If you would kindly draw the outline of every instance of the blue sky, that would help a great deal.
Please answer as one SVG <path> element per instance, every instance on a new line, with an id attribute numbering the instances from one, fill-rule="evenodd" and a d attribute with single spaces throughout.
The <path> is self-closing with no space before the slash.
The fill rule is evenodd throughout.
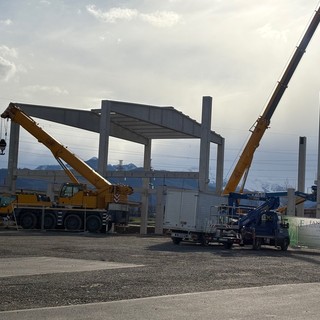
<path id="1" fill-rule="evenodd" d="M 1 0 L 0 5 L 0 99 L 3 109 L 12 101 L 84 109 L 98 108 L 102 99 L 120 100 L 162 106 L 171 106 L 200 122 L 202 96 L 208 95 L 213 97 L 212 129 L 226 138 L 225 177 L 230 171 L 249 134 L 249 129 L 261 113 L 274 87 L 318 4 L 315 0 L 267 0 L 262 2 L 254 0 L 171 0 L 93 1 Z M 253 184 L 255 179 L 270 180 L 295 187 L 297 178 L 298 136 L 307 136 L 307 186 L 311 185 L 316 176 L 318 137 L 318 125 L 320 78 L 317 66 L 320 56 L 320 35 L 317 31 L 293 77 L 256 154 L 249 179 Z M 152 164 L 155 169 L 198 170 L 197 141 L 155 141 L 153 145 Z M 97 156 L 98 136 L 39 120 L 40 125 L 84 159 Z M 21 137 L 19 167 L 31 167 L 45 163 L 55 163 L 48 151 L 27 134 L 23 132 Z M 109 162 L 114 164 L 121 160 L 142 165 L 142 146 L 132 144 L 112 139 Z M 215 146 L 212 147 L 212 176 L 214 176 Z M 7 156 L 1 156 L 0 167 L 7 167 Z"/>

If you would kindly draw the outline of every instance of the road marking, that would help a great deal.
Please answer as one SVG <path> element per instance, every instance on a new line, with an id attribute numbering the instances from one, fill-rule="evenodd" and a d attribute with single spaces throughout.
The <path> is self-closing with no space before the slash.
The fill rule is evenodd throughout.
<path id="1" fill-rule="evenodd" d="M 74 259 L 51 257 L 25 257 L 21 258 L 0 258 L 0 277 L 8 277 L 32 275 L 46 274 L 70 272 L 76 272 L 100 270 L 111 269 L 128 268 L 141 267 L 144 265 L 141 265 L 103 261 L 92 260 Z"/>

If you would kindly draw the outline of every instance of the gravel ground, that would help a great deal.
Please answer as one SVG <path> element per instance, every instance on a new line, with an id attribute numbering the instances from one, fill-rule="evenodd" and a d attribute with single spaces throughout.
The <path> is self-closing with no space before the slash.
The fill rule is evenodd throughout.
<path id="1" fill-rule="evenodd" d="M 289 249 L 286 253 L 272 248 L 265 248 L 259 251 L 254 251 L 249 248 L 234 247 L 229 251 L 218 245 L 204 247 L 186 242 L 175 246 L 167 236 L 107 235 L 75 234 L 59 232 L 19 232 L 0 230 L 0 256 L 4 258 L 41 256 L 93 260 L 139 264 L 145 267 L 78 272 L 0 278 L 0 311 L 100 302 L 163 295 L 268 285 L 313 282 L 320 282 L 320 250 L 302 249 Z"/>

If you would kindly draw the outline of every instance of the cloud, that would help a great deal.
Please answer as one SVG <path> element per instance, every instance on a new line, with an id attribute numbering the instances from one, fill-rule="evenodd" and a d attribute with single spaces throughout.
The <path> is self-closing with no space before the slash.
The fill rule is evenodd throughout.
<path id="1" fill-rule="evenodd" d="M 11 19 L 8 19 L 4 20 L 0 20 L 0 25 L 3 25 L 8 26 L 12 24 L 13 23 Z"/>
<path id="2" fill-rule="evenodd" d="M 16 49 L 12 48 L 10 48 L 6 46 L 2 45 L 4 46 L 0 46 L 0 56 L 7 57 L 15 57 L 15 58 L 17 57 L 17 53 Z"/>
<path id="3" fill-rule="evenodd" d="M 107 11 L 103 11 L 99 9 L 94 5 L 87 5 L 86 7 L 87 11 L 100 21 L 108 23 L 114 23 L 120 20 L 127 20 L 127 21 L 135 19 L 139 19 L 152 25 L 156 27 L 171 27 L 176 24 L 177 24 L 180 19 L 180 16 L 174 12 L 170 11 L 157 11 L 148 14 L 144 13 L 140 13 L 137 9 L 119 8 L 112 8 Z"/>
<path id="4" fill-rule="evenodd" d="M 2 80 L 6 82 L 11 78 L 13 77 L 16 72 L 17 69 L 14 63 L 9 61 L 4 58 L 0 56 L 0 80 Z"/>
<path id="5" fill-rule="evenodd" d="M 35 93 L 44 92 L 48 94 L 57 95 L 68 95 L 69 93 L 68 91 L 57 86 L 48 86 L 34 85 L 32 86 L 28 86 L 23 89 L 25 93 L 25 94 L 29 95 Z"/>
<path id="6" fill-rule="evenodd" d="M 98 9 L 97 9 L 95 5 L 90 5 L 86 6 L 88 12 L 98 19 L 104 22 L 110 23 L 114 23 L 118 20 L 130 20 L 134 18 L 138 15 L 138 11 L 133 9 L 112 8 L 108 11 L 103 12 L 102 10 Z"/>
<path id="7" fill-rule="evenodd" d="M 17 57 L 17 53 L 15 49 L 14 48 L 10 48 L 6 46 L 0 46 L 0 80 L 7 82 L 10 79 L 14 76 L 17 70 L 17 68 L 14 62 L 10 61 L 13 58 Z"/>
<path id="8" fill-rule="evenodd" d="M 260 28 L 258 28 L 257 32 L 262 38 L 266 38 L 278 40 L 282 40 L 285 42 L 287 42 L 287 31 L 281 31 L 275 30 L 269 23 Z"/>
<path id="9" fill-rule="evenodd" d="M 177 24 L 180 18 L 181 17 L 177 14 L 173 12 L 160 11 L 156 11 L 156 12 L 149 14 L 140 14 L 140 16 L 142 20 L 147 22 L 154 26 L 159 27 L 171 27 L 176 24 Z"/>

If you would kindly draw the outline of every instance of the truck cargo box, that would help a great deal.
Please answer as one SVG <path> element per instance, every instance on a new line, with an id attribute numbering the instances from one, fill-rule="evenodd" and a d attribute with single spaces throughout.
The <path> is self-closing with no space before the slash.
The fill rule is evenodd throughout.
<path id="1" fill-rule="evenodd" d="M 214 223 L 216 223 L 218 207 L 221 203 L 226 202 L 226 198 L 210 193 L 205 193 L 194 190 L 167 189 L 165 203 L 164 228 L 169 229 L 190 231 L 203 232 L 208 232 Z"/>

